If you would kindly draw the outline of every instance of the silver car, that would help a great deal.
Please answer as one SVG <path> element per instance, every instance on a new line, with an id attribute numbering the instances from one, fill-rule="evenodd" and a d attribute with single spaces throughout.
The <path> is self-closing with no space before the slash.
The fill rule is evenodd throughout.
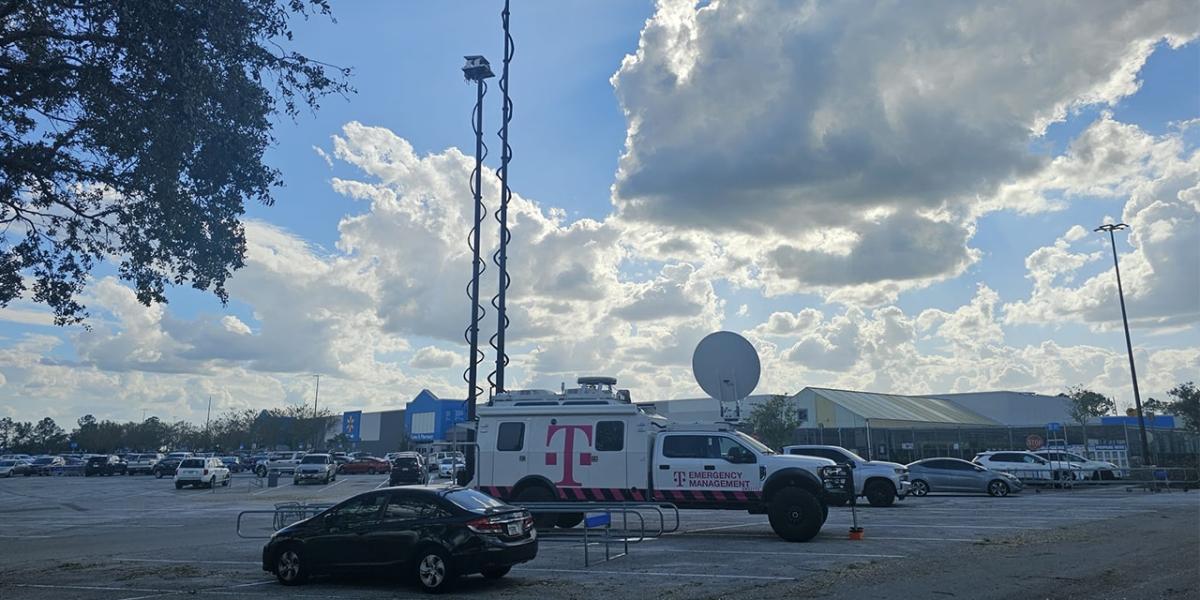
<path id="1" fill-rule="evenodd" d="M 1023 485 L 1018 478 L 1008 473 L 991 470 L 967 461 L 955 458 L 930 458 L 916 461 L 907 465 L 911 482 L 911 494 L 915 496 L 924 496 L 930 492 L 963 492 L 986 493 L 999 498 L 1023 490 Z"/>

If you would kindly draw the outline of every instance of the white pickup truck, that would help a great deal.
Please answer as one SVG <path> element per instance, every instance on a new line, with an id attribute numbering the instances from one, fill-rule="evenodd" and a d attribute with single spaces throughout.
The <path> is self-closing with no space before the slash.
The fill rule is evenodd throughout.
<path id="1" fill-rule="evenodd" d="M 865 496 L 871 506 L 885 507 L 890 506 L 898 499 L 903 500 L 909 493 L 911 486 L 907 467 L 898 463 L 883 461 L 869 461 L 842 447 L 829 445 L 790 445 L 783 448 L 784 454 L 825 458 L 840 464 L 854 464 L 853 474 L 857 496 Z"/>
<path id="2" fill-rule="evenodd" d="M 269 471 L 292 474 L 306 453 L 304 452 L 272 452 L 267 458 L 257 462 L 255 468 L 255 473 L 260 477 L 265 477 Z"/>

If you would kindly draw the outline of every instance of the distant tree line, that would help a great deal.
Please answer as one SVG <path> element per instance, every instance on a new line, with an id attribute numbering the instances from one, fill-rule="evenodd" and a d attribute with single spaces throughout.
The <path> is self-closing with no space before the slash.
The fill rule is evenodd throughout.
<path id="1" fill-rule="evenodd" d="M 195 450 L 230 451 L 241 449 L 309 448 L 322 445 L 331 411 L 325 410 L 313 411 L 310 407 L 291 405 L 280 408 L 258 411 L 248 409 L 227 411 L 213 419 L 206 428 L 183 420 L 168 422 L 152 416 L 141 422 L 98 420 L 91 414 L 81 417 L 69 433 L 48 416 L 35 423 L 15 421 L 9 417 L 0 418 L 0 449 L 10 452 L 36 454 L 74 451 L 107 453 L 120 451 L 147 452 L 178 449 Z"/>

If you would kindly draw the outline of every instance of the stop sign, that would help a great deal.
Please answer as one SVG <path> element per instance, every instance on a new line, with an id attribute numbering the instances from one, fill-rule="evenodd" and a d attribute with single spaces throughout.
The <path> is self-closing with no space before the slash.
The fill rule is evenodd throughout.
<path id="1" fill-rule="evenodd" d="M 1032 434 L 1026 437 L 1026 444 L 1029 451 L 1035 451 L 1043 447 L 1044 441 L 1042 437 L 1036 434 Z"/>

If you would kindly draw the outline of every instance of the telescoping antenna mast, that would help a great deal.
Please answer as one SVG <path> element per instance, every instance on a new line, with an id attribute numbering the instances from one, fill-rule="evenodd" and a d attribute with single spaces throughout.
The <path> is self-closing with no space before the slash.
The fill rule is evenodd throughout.
<path id="1" fill-rule="evenodd" d="M 499 248 L 493 255 L 493 260 L 499 271 L 499 281 L 498 290 L 491 302 L 497 313 L 497 331 L 489 340 L 496 353 L 496 367 L 488 378 L 493 396 L 505 390 L 505 368 L 510 360 L 505 351 L 505 335 L 509 321 L 506 311 L 506 292 L 511 281 L 507 269 L 507 247 L 511 236 L 507 223 L 507 212 L 511 194 L 509 183 L 509 162 L 513 156 L 508 140 L 508 128 L 512 117 L 513 107 L 509 94 L 509 66 L 514 53 L 515 47 L 509 28 L 509 1 L 505 0 L 504 8 L 501 14 L 504 37 L 504 51 L 502 71 L 499 84 L 502 95 L 502 123 L 499 132 L 501 143 L 501 164 L 497 173 L 501 185 L 499 206 L 494 216 L 499 225 Z"/>
<path id="2" fill-rule="evenodd" d="M 471 188 L 474 204 L 474 221 L 468 237 L 468 244 L 472 252 L 472 276 L 466 291 L 471 303 L 471 323 L 464 333 L 469 346 L 469 363 L 463 377 L 467 384 L 467 421 L 475 420 L 477 399 L 482 390 L 477 384 L 478 365 L 485 357 L 478 347 L 479 324 L 485 312 L 479 301 L 479 286 L 480 278 L 486 267 L 480 256 L 480 230 L 486 210 L 482 200 L 481 179 L 482 164 L 487 152 L 486 146 L 483 142 L 483 101 L 487 87 L 485 80 L 494 76 L 489 63 L 482 55 L 465 56 L 466 62 L 462 69 L 467 81 L 475 81 L 477 88 L 477 97 L 472 116 L 472 125 L 476 140 L 475 166 L 471 176 Z M 467 473 L 473 474 L 473 454 L 468 454 Z"/>

